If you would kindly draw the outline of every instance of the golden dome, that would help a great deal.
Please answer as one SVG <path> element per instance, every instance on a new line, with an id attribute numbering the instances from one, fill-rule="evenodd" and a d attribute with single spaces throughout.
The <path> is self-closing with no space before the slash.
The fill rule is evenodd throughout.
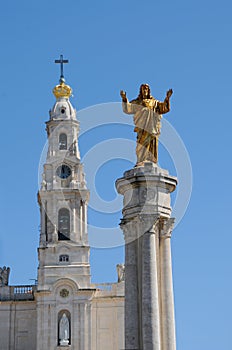
<path id="1" fill-rule="evenodd" d="M 72 95 L 72 91 L 71 87 L 67 85 L 62 81 L 61 81 L 59 85 L 55 86 L 55 88 L 53 90 L 53 94 L 54 94 L 56 98 L 60 98 L 63 97 L 68 98 Z"/>

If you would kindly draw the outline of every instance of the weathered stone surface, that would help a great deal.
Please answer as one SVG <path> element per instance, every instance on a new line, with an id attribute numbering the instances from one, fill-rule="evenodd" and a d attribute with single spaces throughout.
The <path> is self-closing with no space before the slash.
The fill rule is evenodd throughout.
<path id="1" fill-rule="evenodd" d="M 177 179 L 169 175 L 167 171 L 160 168 L 155 163 L 145 163 L 145 166 L 136 167 L 124 173 L 124 177 L 117 180 L 116 185 L 117 191 L 124 196 L 123 217 L 125 219 L 135 218 L 137 215 L 144 214 L 160 215 L 163 217 L 170 217 L 171 213 L 170 193 L 175 190 L 177 183 Z"/>
<path id="2" fill-rule="evenodd" d="M 125 349 L 159 350 L 175 350 L 175 328 L 171 262 L 170 239 L 174 222 L 171 218 L 171 204 L 170 193 L 175 190 L 177 179 L 169 175 L 167 171 L 160 168 L 154 163 L 147 162 L 143 166 L 139 166 L 125 172 L 124 177 L 117 180 L 116 185 L 117 191 L 124 196 L 123 218 L 120 225 L 123 231 L 126 245 L 125 258 Z"/>

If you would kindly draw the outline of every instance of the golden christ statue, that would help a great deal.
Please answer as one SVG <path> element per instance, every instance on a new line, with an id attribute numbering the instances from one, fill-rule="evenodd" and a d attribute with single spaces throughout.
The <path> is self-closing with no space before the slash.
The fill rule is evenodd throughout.
<path id="1" fill-rule="evenodd" d="M 134 122 L 135 126 L 134 131 L 137 132 L 137 147 L 136 145 L 137 165 L 141 165 L 143 162 L 148 161 L 156 163 L 158 162 L 158 139 L 160 134 L 162 113 L 164 114 L 170 111 L 170 98 L 173 92 L 172 89 L 169 89 L 163 102 L 156 100 L 150 93 L 150 88 L 148 84 L 142 84 L 140 87 L 140 91 L 137 98 L 129 102 L 126 95 L 126 92 L 122 91 L 120 93 L 122 100 L 122 105 L 124 113 L 129 114 L 134 114 Z"/>

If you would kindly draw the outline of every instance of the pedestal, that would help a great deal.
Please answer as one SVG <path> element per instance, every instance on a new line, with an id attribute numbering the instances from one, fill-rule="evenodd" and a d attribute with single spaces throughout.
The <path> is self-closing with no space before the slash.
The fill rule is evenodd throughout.
<path id="1" fill-rule="evenodd" d="M 116 181 L 117 191 L 124 196 L 123 217 L 120 225 L 123 231 L 126 245 L 125 256 L 125 349 L 150 350 L 175 350 L 175 329 L 171 266 L 170 237 L 174 219 L 170 219 L 171 213 L 171 206 L 170 193 L 176 189 L 177 179 L 169 175 L 167 171 L 160 168 L 155 164 L 148 162 L 144 166 L 136 167 L 124 173 L 124 177 Z"/>

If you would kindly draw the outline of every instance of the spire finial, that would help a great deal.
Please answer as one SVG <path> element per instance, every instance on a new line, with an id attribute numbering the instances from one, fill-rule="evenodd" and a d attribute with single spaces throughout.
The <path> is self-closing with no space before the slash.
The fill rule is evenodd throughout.
<path id="1" fill-rule="evenodd" d="M 55 63 L 59 63 L 60 65 L 60 72 L 61 70 L 60 79 L 60 84 L 64 83 L 65 81 L 63 71 L 63 65 L 64 63 L 68 63 L 69 61 L 65 59 L 63 59 L 63 55 L 60 55 L 60 59 L 59 60 L 55 60 Z"/>
<path id="2" fill-rule="evenodd" d="M 72 95 L 72 91 L 71 87 L 65 84 L 65 81 L 63 71 L 63 65 L 64 63 L 68 63 L 69 61 L 65 59 L 64 61 L 63 56 L 64 55 L 60 55 L 60 59 L 59 60 L 55 60 L 55 63 L 59 63 L 60 65 L 61 74 L 60 76 L 59 85 L 58 85 L 53 89 L 53 93 L 57 99 L 60 98 L 68 98 Z"/>

